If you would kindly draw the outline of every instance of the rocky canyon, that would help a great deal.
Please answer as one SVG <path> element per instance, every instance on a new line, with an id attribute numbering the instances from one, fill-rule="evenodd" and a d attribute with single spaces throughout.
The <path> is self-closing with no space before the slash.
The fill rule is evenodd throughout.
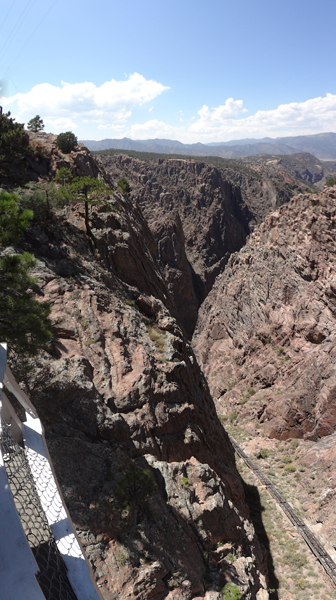
<path id="1" fill-rule="evenodd" d="M 39 260 L 34 270 L 36 298 L 50 303 L 54 334 L 50 351 L 13 367 L 36 407 L 45 429 L 48 446 L 64 496 L 104 600 L 218 600 L 232 597 L 255 600 L 304 598 L 294 578 L 291 590 L 280 590 L 269 544 L 253 515 L 258 503 L 238 469 L 227 431 L 239 438 L 249 452 L 258 454 L 262 445 L 269 469 L 276 469 L 276 457 L 287 448 L 297 452 L 286 464 L 294 464 L 293 488 L 305 504 L 310 524 L 335 555 L 336 541 L 332 524 L 336 509 L 336 478 L 334 465 L 336 420 L 336 326 L 336 279 L 335 274 L 336 188 L 324 188 L 317 193 L 302 179 L 276 165 L 258 161 L 220 164 L 195 158 L 144 158 L 119 153 L 91 155 L 84 145 L 65 155 L 57 148 L 55 135 L 30 134 L 29 143 L 34 152 L 12 177 L 21 184 L 52 181 L 63 166 L 76 175 L 98 177 L 108 188 L 89 208 L 90 237 L 85 226 L 85 204 L 70 202 L 53 210 L 52 218 L 36 219 L 13 252 L 29 251 Z M 126 176 L 132 192 L 123 194 L 117 183 Z M 15 184 L 1 181 L 0 185 L 12 191 Z M 318 574 L 327 591 L 329 583 Z"/>

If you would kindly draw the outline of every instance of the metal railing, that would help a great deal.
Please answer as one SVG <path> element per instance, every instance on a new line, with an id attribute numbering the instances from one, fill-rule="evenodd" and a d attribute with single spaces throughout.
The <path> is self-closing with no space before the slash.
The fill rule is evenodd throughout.
<path id="1" fill-rule="evenodd" d="M 33 406 L 16 382 L 6 362 L 6 344 L 0 344 L 0 544 L 0 600 L 17 600 L 21 598 L 28 600 L 102 600 L 101 596 L 82 551 L 64 502 L 47 448 L 41 423 Z M 21 422 L 3 390 L 3 381 L 8 391 L 14 395 L 26 412 L 26 421 Z"/>

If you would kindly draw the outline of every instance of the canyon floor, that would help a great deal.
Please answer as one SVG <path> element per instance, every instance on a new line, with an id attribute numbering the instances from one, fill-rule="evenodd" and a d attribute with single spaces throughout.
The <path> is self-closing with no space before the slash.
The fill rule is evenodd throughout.
<path id="1" fill-rule="evenodd" d="M 281 600 L 308 600 L 336 598 L 336 588 L 299 533 L 283 512 L 280 507 L 241 458 L 236 455 L 237 467 L 244 481 L 245 492 L 254 524 L 259 537 L 268 548 L 269 552 L 270 598 Z M 305 458 L 309 449 L 314 449 L 315 443 L 290 438 L 284 442 L 267 438 L 263 435 L 252 436 L 240 425 L 236 422 L 225 421 L 225 428 L 244 450 L 247 454 L 267 476 L 315 535 L 319 536 L 321 525 L 316 518 L 316 511 L 328 493 L 328 483 L 326 474 L 310 467 Z M 332 558 L 336 559 L 335 548 L 321 537 L 321 541 Z"/>

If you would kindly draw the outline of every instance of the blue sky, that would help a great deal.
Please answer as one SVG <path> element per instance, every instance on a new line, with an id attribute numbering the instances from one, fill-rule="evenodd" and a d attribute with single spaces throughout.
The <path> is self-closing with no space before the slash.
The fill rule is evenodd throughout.
<path id="1" fill-rule="evenodd" d="M 310 0 L 207 0 L 99 0 L 95 3 L 90 0 L 2 0 L 2 20 L 0 24 L 0 76 L 3 86 L 1 103 L 18 121 L 25 122 L 37 114 L 43 118 L 47 131 L 57 132 L 71 130 L 81 139 L 123 138 L 143 139 L 154 137 L 177 139 L 183 142 L 216 142 L 253 137 L 309 134 L 336 130 L 336 82 L 335 73 L 336 39 L 335 30 L 336 4 L 334 0 L 321 0 L 317 3 Z"/>

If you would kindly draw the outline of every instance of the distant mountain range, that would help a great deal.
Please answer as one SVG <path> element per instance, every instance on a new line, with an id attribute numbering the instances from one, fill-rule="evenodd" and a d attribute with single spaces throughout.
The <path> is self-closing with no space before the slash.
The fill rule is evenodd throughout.
<path id="1" fill-rule="evenodd" d="M 228 142 L 204 144 L 200 143 L 192 144 L 184 144 L 176 140 L 162 139 L 132 140 L 128 138 L 118 139 L 106 139 L 98 141 L 90 140 L 80 140 L 92 151 L 97 151 L 111 149 L 119 149 L 169 154 L 179 154 L 195 156 L 217 156 L 225 158 L 239 158 L 261 154 L 284 155 L 289 155 L 301 152 L 307 152 L 323 160 L 336 160 L 336 133 L 321 133 L 313 135 L 274 138 L 233 140 Z"/>

